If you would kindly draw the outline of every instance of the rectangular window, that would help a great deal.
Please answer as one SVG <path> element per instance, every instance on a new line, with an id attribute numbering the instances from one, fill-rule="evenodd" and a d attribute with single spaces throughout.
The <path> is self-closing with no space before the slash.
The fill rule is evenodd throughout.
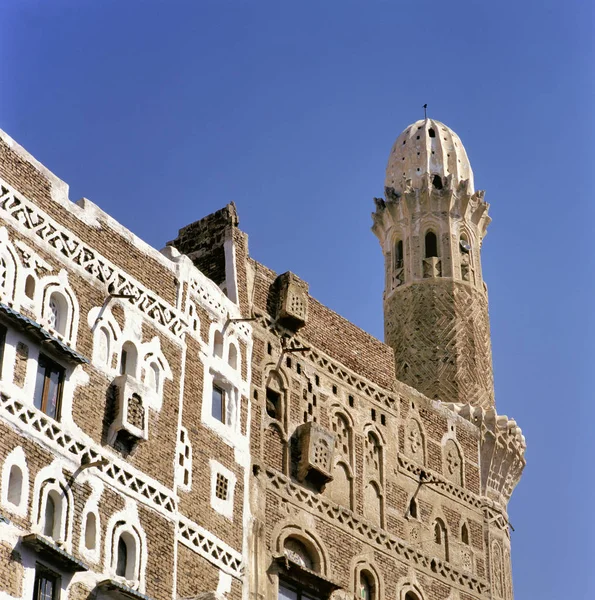
<path id="1" fill-rule="evenodd" d="M 44 355 L 40 353 L 38 363 L 38 368 L 34 396 L 34 405 L 55 420 L 59 420 L 60 416 L 60 409 L 64 376 L 64 369 L 52 361 Z"/>
<path id="2" fill-rule="evenodd" d="M 216 419 L 224 423 L 225 423 L 225 391 L 218 387 L 213 384 L 212 399 L 212 416 Z"/>
<path id="3" fill-rule="evenodd" d="M 0 325 L 0 377 L 1 375 L 2 369 L 5 344 L 7 329 L 4 325 Z"/>
<path id="4" fill-rule="evenodd" d="M 318 600 L 317 596 L 311 594 L 299 585 L 294 585 L 293 582 L 279 581 L 279 587 L 278 600 Z"/>
<path id="5" fill-rule="evenodd" d="M 59 582 L 58 576 L 45 569 L 38 566 L 35 579 L 33 600 L 57 600 L 58 596 Z"/>

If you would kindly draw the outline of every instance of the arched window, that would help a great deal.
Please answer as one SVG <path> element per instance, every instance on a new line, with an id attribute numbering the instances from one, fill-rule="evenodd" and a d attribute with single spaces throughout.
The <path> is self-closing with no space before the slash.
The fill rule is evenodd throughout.
<path id="1" fill-rule="evenodd" d="M 160 387 L 160 370 L 157 364 L 153 362 L 147 367 L 146 374 L 146 385 L 152 390 L 158 394 Z"/>
<path id="2" fill-rule="evenodd" d="M 432 231 L 428 231 L 425 236 L 425 257 L 428 258 L 434 257 L 438 257 L 438 243 L 436 234 Z"/>
<path id="3" fill-rule="evenodd" d="M 36 283 L 35 284 L 35 279 L 32 275 L 28 275 L 25 282 L 25 294 L 29 299 L 33 299 L 34 298 Z"/>
<path id="4" fill-rule="evenodd" d="M 417 518 L 418 516 L 418 511 L 416 499 L 412 497 L 409 506 L 409 516 L 412 518 Z"/>
<path id="5" fill-rule="evenodd" d="M 49 537 L 56 539 L 60 538 L 61 528 L 62 504 L 62 500 L 57 491 L 51 489 L 46 496 L 44 513 L 43 530 L 43 534 Z"/>
<path id="6" fill-rule="evenodd" d="M 95 513 L 89 512 L 86 517 L 85 528 L 85 548 L 88 550 L 95 550 L 96 546 L 97 528 L 97 519 Z"/>
<path id="7" fill-rule="evenodd" d="M 434 543 L 441 548 L 441 554 L 444 559 L 448 561 L 448 548 L 447 531 L 444 522 L 440 519 L 436 519 L 434 526 Z"/>
<path id="8" fill-rule="evenodd" d="M 128 563 L 128 548 L 126 543 L 122 536 L 119 537 L 117 548 L 117 554 L 116 575 L 124 577 L 126 576 L 127 569 Z"/>
<path id="9" fill-rule="evenodd" d="M 419 597 L 414 593 L 410 591 L 406 593 L 405 598 L 404 600 L 419 600 Z"/>
<path id="10" fill-rule="evenodd" d="M 223 356 L 223 342 L 224 342 L 222 333 L 216 329 L 214 336 L 214 355 L 220 358 L 224 357 Z"/>
<path id="11" fill-rule="evenodd" d="M 50 296 L 48 306 L 49 311 L 47 317 L 49 327 L 57 333 L 61 335 L 66 335 L 66 331 L 68 318 L 68 304 L 63 295 L 57 292 L 53 292 Z"/>
<path id="12" fill-rule="evenodd" d="M 432 184 L 434 188 L 439 190 L 443 189 L 443 186 L 442 179 L 439 174 L 438 176 L 437 174 L 433 176 L 432 180 Z"/>
<path id="13" fill-rule="evenodd" d="M 136 543 L 134 537 L 128 532 L 124 532 L 119 535 L 117 546 L 116 567 L 116 575 L 132 580 L 136 578 Z"/>
<path id="14" fill-rule="evenodd" d="M 103 327 L 98 330 L 97 336 L 97 360 L 99 365 L 109 367 L 110 365 L 110 337 L 108 332 L 106 328 Z"/>
<path id="15" fill-rule="evenodd" d="M 19 506 L 21 504 L 23 483 L 23 474 L 21 470 L 17 465 L 13 465 L 10 471 L 8 483 L 7 500 L 15 506 Z"/>
<path id="16" fill-rule="evenodd" d="M 468 529 L 466 524 L 465 523 L 462 525 L 461 532 L 461 540 L 463 544 L 469 545 L 469 534 Z"/>
<path id="17" fill-rule="evenodd" d="M 403 246 L 403 240 L 399 240 L 395 243 L 394 254 L 394 269 L 402 268 L 404 259 Z"/>
<path id="18" fill-rule="evenodd" d="M 313 559 L 305 544 L 301 541 L 293 537 L 288 537 L 284 543 L 284 551 L 288 558 L 301 566 L 312 570 L 316 567 Z"/>
<path id="19" fill-rule="evenodd" d="M 360 571 L 359 592 L 360 592 L 359 597 L 363 600 L 375 600 L 376 597 L 374 579 L 370 573 L 366 571 Z"/>
<path id="20" fill-rule="evenodd" d="M 136 347 L 133 343 L 128 341 L 124 343 L 121 353 L 120 366 L 120 374 L 127 374 L 133 377 L 136 377 L 137 371 L 137 365 L 138 353 Z"/>
<path id="21" fill-rule="evenodd" d="M 238 351 L 234 343 L 229 345 L 228 356 L 228 362 L 230 366 L 234 369 L 238 369 Z"/>

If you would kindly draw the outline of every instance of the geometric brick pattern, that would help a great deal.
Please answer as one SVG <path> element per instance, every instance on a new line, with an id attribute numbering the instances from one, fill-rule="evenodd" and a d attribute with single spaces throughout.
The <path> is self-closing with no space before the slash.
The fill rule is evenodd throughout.
<path id="1" fill-rule="evenodd" d="M 399 289 L 385 300 L 385 341 L 394 349 L 397 378 L 415 388 L 428 397 L 442 401 L 488 407 L 494 405 L 493 390 L 493 379 L 487 297 L 472 286 L 449 279 L 440 278 L 421 282 Z"/>
<path id="2" fill-rule="evenodd" d="M 183 517 L 180 517 L 178 525 L 178 538 L 180 542 L 202 556 L 223 571 L 238 579 L 242 579 L 244 567 L 241 554 L 235 551 L 202 527 Z"/>
<path id="3" fill-rule="evenodd" d="M 489 590 L 489 584 L 485 581 L 456 569 L 447 562 L 429 556 L 410 546 L 407 542 L 368 522 L 358 517 L 352 511 L 334 503 L 326 497 L 313 493 L 300 486 L 294 484 L 286 477 L 275 470 L 265 469 L 265 473 L 269 484 L 275 491 L 288 500 L 298 504 L 301 508 L 313 512 L 330 520 L 340 527 L 347 528 L 351 534 L 377 546 L 381 550 L 387 552 L 392 556 L 398 557 L 419 569 L 440 577 L 449 583 L 460 587 L 469 592 L 484 594 Z"/>
<path id="4" fill-rule="evenodd" d="M 11 222 L 18 228 L 29 230 L 46 243 L 62 254 L 64 259 L 70 260 L 72 267 L 78 267 L 108 287 L 112 293 L 130 295 L 129 301 L 155 323 L 177 337 L 181 337 L 184 333 L 187 325 L 183 317 L 177 309 L 167 304 L 123 271 L 119 269 L 90 247 L 86 245 L 71 232 L 61 226 L 38 208 L 0 180 L 0 212 L 3 218 Z"/>

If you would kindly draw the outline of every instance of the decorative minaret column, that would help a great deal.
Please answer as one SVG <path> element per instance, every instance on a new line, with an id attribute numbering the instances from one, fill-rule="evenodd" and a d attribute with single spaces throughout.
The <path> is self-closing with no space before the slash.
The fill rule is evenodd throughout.
<path id="1" fill-rule="evenodd" d="M 487 290 L 482 278 L 480 248 L 490 220 L 483 190 L 475 192 L 471 166 L 459 137 L 442 123 L 426 118 L 411 125 L 399 136 L 392 149 L 387 166 L 384 199 L 377 199 L 372 229 L 380 241 L 385 259 L 384 323 L 385 342 L 394 349 L 397 378 L 428 396 L 445 402 L 466 403 L 485 407 L 494 406 L 493 380 Z"/>

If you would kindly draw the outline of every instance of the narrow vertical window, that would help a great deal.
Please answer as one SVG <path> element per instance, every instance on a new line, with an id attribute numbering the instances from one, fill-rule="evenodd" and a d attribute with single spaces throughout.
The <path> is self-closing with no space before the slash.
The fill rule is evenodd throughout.
<path id="1" fill-rule="evenodd" d="M 127 573 L 128 561 L 128 548 L 126 542 L 121 535 L 118 540 L 117 550 L 117 554 L 116 575 L 126 577 Z"/>
<path id="2" fill-rule="evenodd" d="M 3 361 L 4 354 L 7 329 L 4 325 L 0 325 L 0 377 L 1 377 Z"/>
<path id="3" fill-rule="evenodd" d="M 28 275 L 26 279 L 25 286 L 25 294 L 29 299 L 33 299 L 34 298 L 35 290 L 35 280 L 33 276 L 32 275 Z"/>
<path id="4" fill-rule="evenodd" d="M 435 233 L 431 231 L 427 231 L 425 238 L 425 257 L 428 258 L 434 257 L 438 257 L 438 246 L 437 237 Z"/>
<path id="5" fill-rule="evenodd" d="M 468 529 L 466 524 L 463 524 L 461 531 L 461 540 L 463 544 L 469 545 L 469 534 Z"/>
<path id="6" fill-rule="evenodd" d="M 404 257 L 403 252 L 403 240 L 398 240 L 395 245 L 395 262 L 394 267 L 397 269 L 403 267 L 403 261 Z"/>
<path id="7" fill-rule="evenodd" d="M 375 600 L 374 585 L 373 580 L 369 573 L 361 572 L 360 575 L 360 592 L 359 597 L 363 600 Z"/>
<path id="8" fill-rule="evenodd" d="M 15 506 L 20 506 L 22 497 L 23 477 L 22 471 L 17 465 L 13 465 L 10 471 L 8 483 L 7 500 Z"/>
<path id="9" fill-rule="evenodd" d="M 213 384 L 212 399 L 212 416 L 216 419 L 224 423 L 225 423 L 225 394 L 224 390 L 220 388 Z"/>
<path id="10" fill-rule="evenodd" d="M 60 416 L 60 408 L 64 375 L 64 369 L 52 361 L 44 355 L 40 354 L 38 361 L 38 368 L 34 396 L 34 406 L 36 407 L 55 420 L 59 420 Z"/>
<path id="11" fill-rule="evenodd" d="M 51 493 L 47 495 L 46 499 L 44 516 L 44 520 L 43 535 L 50 537 L 54 537 L 56 521 L 56 505 Z"/>
<path id="12" fill-rule="evenodd" d="M 96 520 L 96 515 L 91 512 L 86 515 L 85 532 L 85 548 L 88 550 L 95 550 L 96 546 L 96 531 L 97 527 Z"/>

